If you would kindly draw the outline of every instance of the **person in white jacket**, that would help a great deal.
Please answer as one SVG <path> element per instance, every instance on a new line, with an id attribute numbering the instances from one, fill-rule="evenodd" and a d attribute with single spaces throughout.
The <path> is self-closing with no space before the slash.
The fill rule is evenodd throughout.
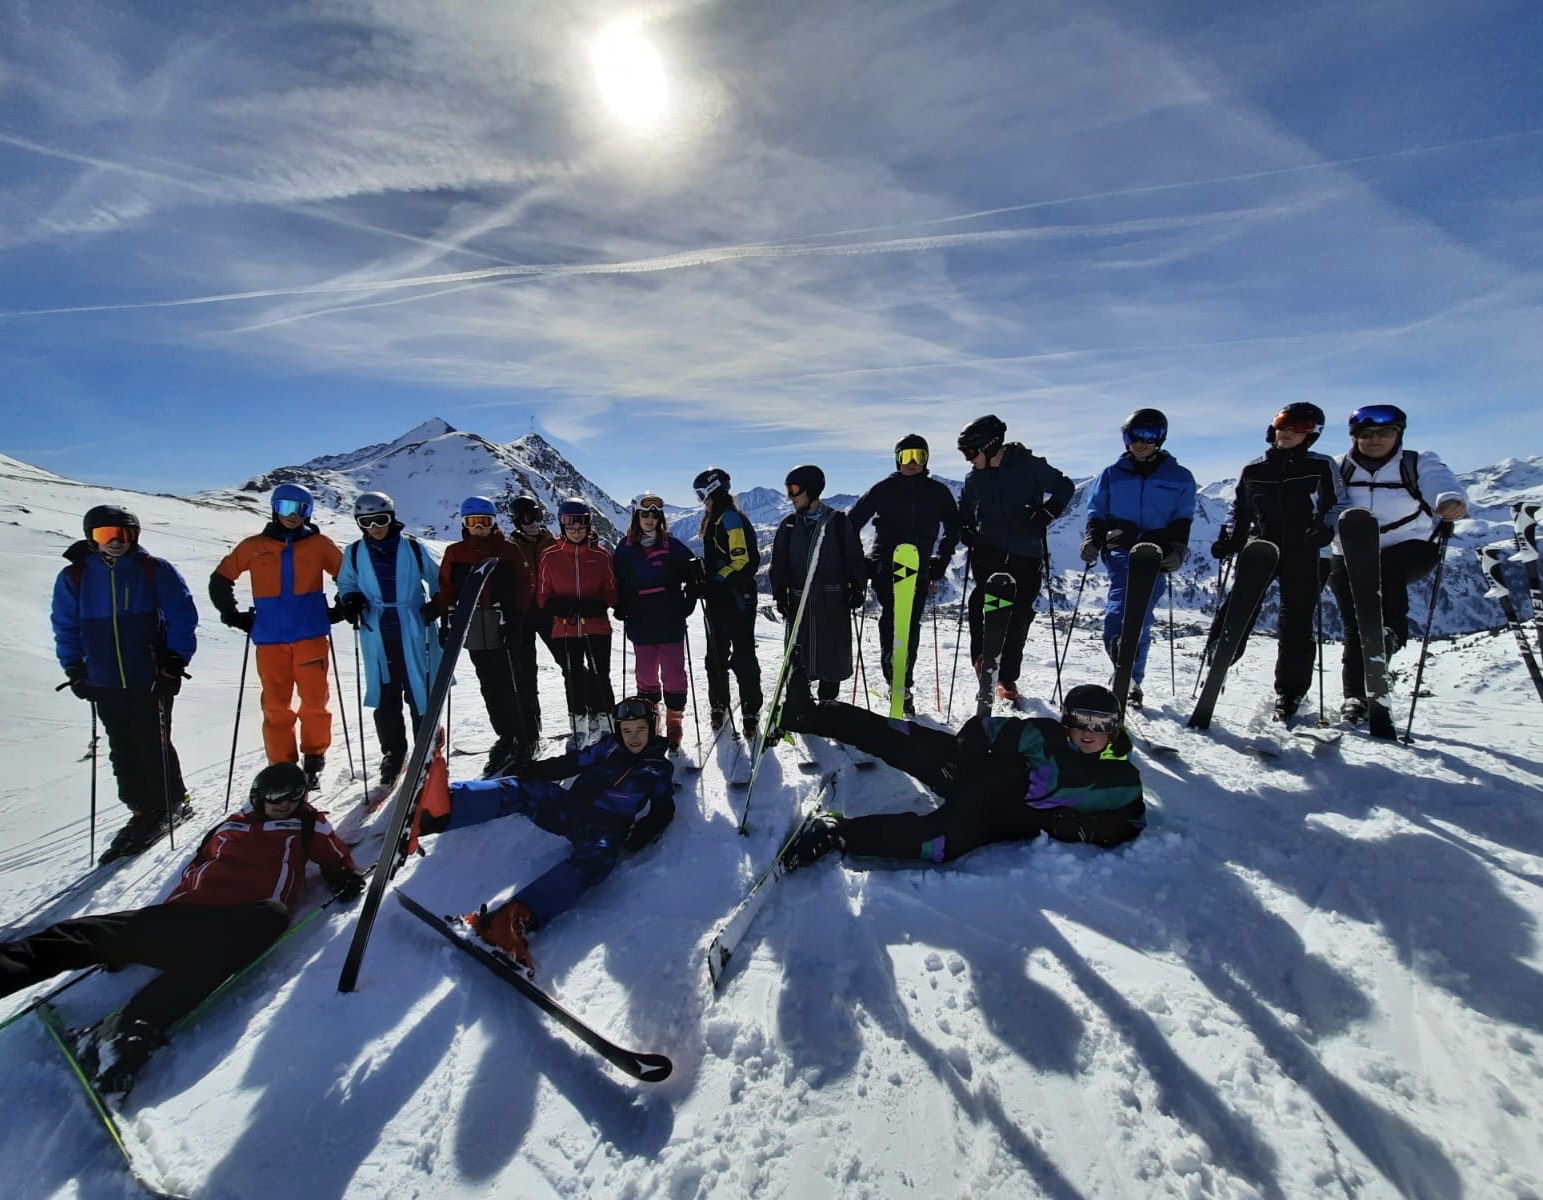
<path id="1" fill-rule="evenodd" d="M 1453 473 L 1434 452 L 1405 450 L 1403 442 L 1408 416 L 1395 405 L 1377 404 L 1357 408 L 1349 418 L 1351 449 L 1335 461 L 1350 506 L 1368 509 L 1378 518 L 1380 532 L 1381 593 L 1385 648 L 1389 657 L 1408 641 L 1408 587 L 1433 571 L 1439 552 L 1436 535 L 1439 524 L 1464 518 L 1468 511 L 1466 493 Z M 1342 664 L 1343 718 L 1361 721 L 1367 710 L 1361 641 L 1342 548 L 1336 537 L 1328 580 L 1346 629 Z"/>

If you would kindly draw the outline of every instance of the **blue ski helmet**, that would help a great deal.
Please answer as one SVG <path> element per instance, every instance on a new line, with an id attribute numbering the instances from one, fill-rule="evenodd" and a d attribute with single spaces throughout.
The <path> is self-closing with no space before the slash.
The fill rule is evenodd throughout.
<path id="1" fill-rule="evenodd" d="M 472 496 L 465 499 L 460 505 L 459 514 L 462 518 L 471 515 L 484 515 L 497 517 L 496 509 L 493 503 L 489 498 L 481 496 Z"/>
<path id="2" fill-rule="evenodd" d="M 304 487 L 294 483 L 287 482 L 276 486 L 270 498 L 270 506 L 275 516 L 285 516 L 298 515 L 307 521 L 311 518 L 314 506 L 314 500 L 310 491 Z"/>

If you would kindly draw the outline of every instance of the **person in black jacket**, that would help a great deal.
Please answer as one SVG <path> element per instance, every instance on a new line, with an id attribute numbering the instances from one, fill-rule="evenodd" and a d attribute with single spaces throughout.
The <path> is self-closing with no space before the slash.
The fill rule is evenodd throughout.
<path id="1" fill-rule="evenodd" d="M 1289 403 L 1273 418 L 1265 433 L 1268 451 L 1242 468 L 1229 523 L 1211 549 L 1218 561 L 1236 554 L 1253 537 L 1276 543 L 1280 554 L 1275 574 L 1280 596 L 1275 684 L 1277 720 L 1290 721 L 1310 687 L 1315 648 L 1313 617 L 1327 569 L 1321 552 L 1331 543 L 1339 515 L 1347 505 L 1332 458 L 1309 450 L 1322 432 L 1325 418 L 1321 409 L 1308 402 Z M 1212 637 L 1218 636 L 1225 621 L 1225 602 L 1216 614 Z M 1248 635 L 1238 645 L 1235 660 L 1243 655 Z"/>
<path id="2" fill-rule="evenodd" d="M 912 607 L 905 684 L 904 712 L 914 716 L 912 689 L 919 630 L 926 598 L 946 572 L 953 555 L 959 532 L 958 506 L 948 487 L 928 474 L 929 445 L 921 435 L 908 434 L 895 445 L 896 470 L 867 490 L 847 515 L 858 536 L 871 519 L 876 527 L 868 573 L 881 610 L 879 631 L 882 665 L 886 682 L 893 680 L 894 614 L 894 583 L 892 558 L 895 547 L 904 544 L 916 545 L 920 563 L 925 564 L 926 590 L 919 589 Z"/>

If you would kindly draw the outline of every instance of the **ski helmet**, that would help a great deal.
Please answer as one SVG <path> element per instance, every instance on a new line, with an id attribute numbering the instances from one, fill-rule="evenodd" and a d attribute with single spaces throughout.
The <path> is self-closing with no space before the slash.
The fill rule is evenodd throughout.
<path id="1" fill-rule="evenodd" d="M 795 467 L 786 475 L 785 486 L 790 488 L 797 487 L 809 495 L 811 501 L 818 501 L 826 484 L 825 474 L 817 465 L 805 464 Z"/>
<path id="2" fill-rule="evenodd" d="M 1352 436 L 1373 428 L 1394 428 L 1401 435 L 1407 430 L 1407 416 L 1401 408 L 1390 404 L 1373 404 L 1360 407 L 1353 411 L 1349 418 L 1349 431 Z"/>
<path id="3" fill-rule="evenodd" d="M 645 492 L 639 496 L 634 505 L 634 512 L 664 517 L 664 503 L 662 497 L 652 492 Z"/>
<path id="4" fill-rule="evenodd" d="M 1159 410 L 1152 408 L 1141 408 L 1130 414 L 1121 425 L 1122 440 L 1127 448 L 1135 441 L 1146 442 L 1161 447 L 1166 439 L 1168 432 L 1168 422 L 1166 416 Z"/>
<path id="5" fill-rule="evenodd" d="M 1319 407 L 1309 402 L 1294 402 L 1283 407 L 1272 420 L 1266 431 L 1267 444 L 1275 444 L 1276 429 L 1290 429 L 1304 433 L 1303 448 L 1311 447 L 1321 434 L 1325 423 L 1325 415 Z"/>
<path id="6" fill-rule="evenodd" d="M 619 701 L 614 708 L 614 719 L 618 727 L 622 721 L 638 720 L 647 720 L 651 732 L 657 730 L 657 702 L 649 698 L 641 696 L 629 696 Z"/>
<path id="7" fill-rule="evenodd" d="M 1078 727 L 1096 732 L 1118 733 L 1120 721 L 1120 706 L 1113 692 L 1103 685 L 1084 684 L 1071 688 L 1065 693 L 1061 713 L 1062 724 L 1068 728 Z"/>
<path id="8" fill-rule="evenodd" d="M 471 496 L 462 501 L 459 510 L 459 515 L 463 518 L 470 515 L 484 515 L 496 518 L 496 509 L 492 501 L 486 497 L 480 496 Z"/>
<path id="9" fill-rule="evenodd" d="M 353 505 L 353 514 L 356 520 L 362 517 L 384 514 L 395 517 L 395 504 L 388 494 L 378 491 L 371 491 L 360 494 Z"/>
<path id="10" fill-rule="evenodd" d="M 730 487 L 730 475 L 722 469 L 717 467 L 710 467 L 696 475 L 693 483 L 693 487 L 699 499 L 707 500 L 709 496 L 720 489 L 726 493 Z"/>
<path id="11" fill-rule="evenodd" d="M 988 459 L 995 455 L 1003 446 L 1007 430 L 1005 423 L 995 415 L 989 414 L 971 421 L 960 432 L 957 442 L 958 449 L 972 459 L 976 453 L 984 453 Z"/>
<path id="12" fill-rule="evenodd" d="M 298 515 L 307 521 L 311 518 L 314 506 L 314 500 L 311 492 L 303 486 L 289 482 L 277 485 L 270 498 L 270 506 L 275 516 L 285 516 Z"/>
<path id="13" fill-rule="evenodd" d="M 522 525 L 534 521 L 542 520 L 544 513 L 539 501 L 529 494 L 523 493 L 514 498 L 510 506 L 511 515 L 516 524 Z"/>
<path id="14" fill-rule="evenodd" d="M 130 541 L 137 544 L 140 528 L 140 522 L 136 515 L 128 510 L 116 505 L 97 505 L 88 510 L 83 519 L 83 534 L 89 540 L 92 536 L 92 531 L 99 528 L 116 527 L 130 531 Z"/>
<path id="15" fill-rule="evenodd" d="M 930 453 L 928 444 L 925 438 L 916 434 L 909 434 L 898 441 L 894 449 L 897 468 L 909 462 L 919 462 L 923 467 L 927 465 Z M 910 456 L 903 458 L 907 451 L 913 452 Z"/>
<path id="16" fill-rule="evenodd" d="M 288 801 L 305 802 L 308 790 L 308 783 L 305 771 L 296 763 L 281 762 L 271 764 L 259 772 L 253 780 L 249 794 L 249 805 L 254 813 L 264 815 L 266 803 Z"/>
<path id="17" fill-rule="evenodd" d="M 572 523 L 572 518 L 582 518 L 583 522 L 587 524 L 591 521 L 591 510 L 588 502 L 581 497 L 574 496 L 563 500 L 558 507 L 558 517 L 560 525 Z"/>

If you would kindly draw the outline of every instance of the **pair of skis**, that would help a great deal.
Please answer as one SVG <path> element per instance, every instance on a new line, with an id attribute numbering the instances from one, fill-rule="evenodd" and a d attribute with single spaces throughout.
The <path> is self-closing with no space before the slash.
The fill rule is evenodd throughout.
<path id="1" fill-rule="evenodd" d="M 1482 568 L 1493 584 L 1484 596 L 1498 601 L 1538 695 L 1543 701 L 1543 673 L 1528 637 L 1526 626 L 1516 606 L 1503 572 L 1503 564 L 1512 544 L 1498 543 L 1476 549 Z M 1518 503 L 1512 507 L 1515 519 L 1511 560 L 1521 565 L 1532 602 L 1534 634 L 1539 643 L 1539 653 L 1543 655 L 1543 577 L 1540 572 L 1537 544 L 1537 527 L 1540 505 Z"/>

